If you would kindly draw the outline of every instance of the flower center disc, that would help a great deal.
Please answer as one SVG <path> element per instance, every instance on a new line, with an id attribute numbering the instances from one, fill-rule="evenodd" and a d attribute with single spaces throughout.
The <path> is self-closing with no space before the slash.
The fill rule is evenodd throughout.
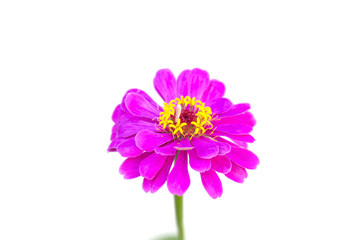
<path id="1" fill-rule="evenodd" d="M 168 103 L 164 103 L 163 112 L 160 113 L 159 121 L 159 125 L 162 127 L 161 131 L 165 132 L 169 132 L 173 134 L 174 138 L 188 137 L 191 138 L 195 136 L 200 136 L 204 134 L 209 130 L 210 130 L 214 127 L 211 123 L 212 116 L 212 112 L 210 107 L 205 107 L 205 104 L 200 101 L 195 99 L 195 96 L 191 99 L 188 95 L 185 99 L 182 95 L 181 98 L 176 98 Z"/>
<path id="2" fill-rule="evenodd" d="M 190 125 L 192 121 L 196 122 L 197 117 L 193 111 L 184 109 L 181 113 L 179 119 L 180 117 L 181 122 L 184 122 L 188 124 L 186 125 Z"/>

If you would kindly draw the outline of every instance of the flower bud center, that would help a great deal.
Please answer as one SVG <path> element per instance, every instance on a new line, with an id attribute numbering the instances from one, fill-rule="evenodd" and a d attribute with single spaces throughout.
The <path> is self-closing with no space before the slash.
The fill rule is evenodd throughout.
<path id="1" fill-rule="evenodd" d="M 190 110 L 183 110 L 180 116 L 181 123 L 182 122 L 184 122 L 190 125 L 192 121 L 196 122 L 196 120 L 197 116 L 194 114 L 196 113 Z"/>

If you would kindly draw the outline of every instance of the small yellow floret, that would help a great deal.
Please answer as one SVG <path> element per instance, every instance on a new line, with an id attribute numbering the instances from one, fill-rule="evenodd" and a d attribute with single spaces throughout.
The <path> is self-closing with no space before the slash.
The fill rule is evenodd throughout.
<path id="1" fill-rule="evenodd" d="M 202 121 L 200 117 L 197 117 L 197 122 L 191 122 L 191 124 L 195 126 L 195 130 L 194 135 L 198 134 L 201 129 L 202 132 L 201 134 L 205 133 L 205 128 L 203 126 L 207 123 L 204 121 Z"/>
<path id="2" fill-rule="evenodd" d="M 178 119 L 176 125 L 172 124 L 169 125 L 170 128 L 173 128 L 173 135 L 175 135 L 178 131 L 182 134 L 183 134 L 183 130 L 182 127 L 187 125 L 187 123 L 181 123 L 180 119 Z"/>

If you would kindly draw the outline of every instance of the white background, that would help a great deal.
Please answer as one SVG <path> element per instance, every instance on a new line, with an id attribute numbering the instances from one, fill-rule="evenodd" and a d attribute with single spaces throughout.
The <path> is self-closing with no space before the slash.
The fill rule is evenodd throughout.
<path id="1" fill-rule="evenodd" d="M 182 70 L 197 67 L 207 70 L 211 77 L 224 82 L 227 87 L 226 96 L 236 103 L 248 101 L 258 122 L 253 133 L 257 141 L 249 147 L 259 156 L 261 162 L 257 170 L 251 171 L 244 184 L 237 184 L 222 176 L 224 193 L 220 199 L 212 200 L 202 187 L 199 175 L 191 170 L 191 185 L 184 198 L 186 234 L 189 240 L 208 239 L 360 239 L 359 154 L 359 127 L 360 33 L 360 10 L 358 1 L 181 1 L 0 1 L 0 239 L 106 239 L 141 240 L 176 232 L 172 197 L 165 185 L 157 194 L 144 194 L 141 179 L 125 181 L 118 173 L 118 168 L 124 159 L 117 153 L 107 153 L 112 124 L 111 113 L 129 88 L 141 88 L 162 104 L 153 87 L 152 79 L 159 68 L 170 68 L 177 76 Z"/>

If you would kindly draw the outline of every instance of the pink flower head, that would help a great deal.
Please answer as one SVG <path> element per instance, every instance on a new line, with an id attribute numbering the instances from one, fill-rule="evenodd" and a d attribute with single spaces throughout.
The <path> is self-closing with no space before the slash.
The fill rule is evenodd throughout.
<path id="1" fill-rule="evenodd" d="M 210 80 L 207 72 L 200 69 L 184 70 L 176 80 L 170 69 L 163 69 L 158 71 L 154 79 L 155 89 L 164 101 L 164 107 L 160 106 L 142 90 L 134 89 L 127 91 L 120 104 L 115 108 L 112 119 L 115 123 L 112 130 L 111 143 L 108 148 L 109 152 L 118 151 L 122 156 L 127 158 L 120 167 L 120 172 L 126 180 L 142 176 L 144 191 L 153 193 L 159 190 L 167 180 L 168 190 L 173 194 L 180 196 L 186 192 L 190 184 L 190 179 L 188 169 L 188 162 L 192 169 L 200 173 L 203 186 L 212 198 L 220 197 L 223 191 L 221 182 L 217 173 L 221 173 L 235 182 L 242 183 L 247 176 L 247 169 L 255 169 L 259 162 L 258 157 L 247 149 L 247 143 L 254 143 L 254 138 L 249 134 L 256 122 L 249 110 L 251 106 L 247 103 L 233 104 L 228 98 L 223 98 L 225 91 L 224 84 L 216 80 Z"/>

